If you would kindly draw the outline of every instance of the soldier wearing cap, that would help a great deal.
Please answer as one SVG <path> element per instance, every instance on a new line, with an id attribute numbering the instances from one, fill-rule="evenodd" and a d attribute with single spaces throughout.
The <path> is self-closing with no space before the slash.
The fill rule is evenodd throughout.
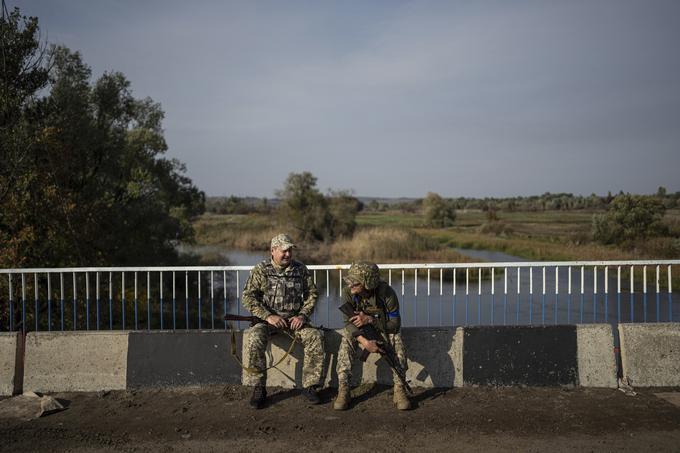
<path id="1" fill-rule="evenodd" d="M 361 335 L 360 328 L 371 323 L 391 344 L 403 369 L 407 369 L 406 355 L 400 332 L 401 322 L 399 310 L 399 302 L 395 291 L 385 282 L 381 280 L 378 266 L 373 263 L 363 261 L 352 264 L 345 279 L 347 286 L 343 294 L 344 302 L 350 303 L 354 308 L 355 315 L 351 317 L 345 316 L 345 327 L 338 354 L 337 371 L 339 385 L 337 398 L 333 405 L 335 410 L 346 410 L 350 402 L 350 392 L 351 372 L 358 344 L 371 353 L 380 352 L 380 346 L 374 341 L 369 341 Z M 399 410 L 408 410 L 411 405 L 404 388 L 396 375 L 394 375 L 394 394 L 393 401 Z"/>
<path id="2" fill-rule="evenodd" d="M 303 345 L 304 353 L 302 376 L 304 389 L 303 394 L 313 404 L 319 404 L 318 388 L 321 378 L 324 354 L 322 336 L 319 330 L 307 326 L 318 297 L 317 289 L 312 276 L 304 264 L 292 259 L 293 250 L 296 246 L 288 235 L 280 234 L 271 239 L 271 258 L 256 265 L 251 272 L 243 291 L 243 305 L 256 317 L 267 322 L 256 324 L 251 328 L 246 352 L 245 365 L 249 371 L 245 380 L 247 385 L 253 385 L 254 389 L 250 404 L 258 409 L 263 407 L 266 399 L 266 366 L 265 351 L 271 334 L 287 328 L 298 342 Z"/>

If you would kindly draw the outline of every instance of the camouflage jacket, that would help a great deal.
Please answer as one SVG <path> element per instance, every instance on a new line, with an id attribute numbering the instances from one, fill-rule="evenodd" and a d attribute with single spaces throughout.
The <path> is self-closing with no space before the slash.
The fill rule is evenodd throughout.
<path id="1" fill-rule="evenodd" d="M 302 315 L 309 320 L 318 297 L 318 293 L 311 274 L 305 265 L 300 262 L 294 260 L 285 268 L 281 268 L 268 259 L 258 264 L 253 268 L 244 288 L 242 298 L 243 305 L 255 316 L 264 320 L 272 313 L 287 318 Z"/>
<path id="2" fill-rule="evenodd" d="M 395 291 L 385 281 L 380 281 L 377 287 L 373 290 L 369 292 L 369 296 L 365 298 L 359 295 L 352 295 L 349 288 L 345 288 L 343 292 L 343 302 L 348 302 L 354 307 L 355 311 L 361 311 L 368 315 L 373 316 L 377 321 L 374 325 L 378 330 L 384 333 L 391 334 L 398 333 L 401 326 L 401 322 L 399 310 L 399 302 Z M 346 328 L 353 337 L 359 335 L 359 329 L 350 322 L 348 317 L 343 315 Z"/>

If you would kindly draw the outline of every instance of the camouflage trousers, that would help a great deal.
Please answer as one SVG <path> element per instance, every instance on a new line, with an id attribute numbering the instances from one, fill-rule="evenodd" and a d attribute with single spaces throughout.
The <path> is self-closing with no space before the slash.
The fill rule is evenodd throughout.
<path id="1" fill-rule="evenodd" d="M 266 385 L 266 348 L 272 334 L 279 330 L 264 323 L 258 323 L 249 330 L 249 338 L 244 359 L 244 366 L 261 371 L 255 373 L 251 372 L 244 373 L 244 385 Z M 302 344 L 304 352 L 302 374 L 303 386 L 307 387 L 320 384 L 324 358 L 324 343 L 322 334 L 318 329 L 304 327 L 292 332 L 297 342 Z M 278 333 L 289 341 L 293 340 L 283 333 Z"/>
<path id="2" fill-rule="evenodd" d="M 352 376 L 352 367 L 357 355 L 358 343 L 356 339 L 352 337 L 350 333 L 345 329 L 343 332 L 338 354 L 336 371 L 338 376 L 338 383 L 343 384 L 350 385 Z M 406 353 L 400 332 L 396 334 L 388 334 L 388 339 L 396 353 L 399 362 L 405 371 L 407 367 Z M 393 376 L 394 382 L 399 382 L 399 379 L 393 370 Z"/>

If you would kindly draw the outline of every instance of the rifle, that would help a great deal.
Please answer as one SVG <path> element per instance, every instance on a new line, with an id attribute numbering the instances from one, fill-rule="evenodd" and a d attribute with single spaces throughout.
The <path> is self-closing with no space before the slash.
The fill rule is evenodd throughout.
<path id="1" fill-rule="evenodd" d="M 223 319 L 227 321 L 247 321 L 251 323 L 251 327 L 257 324 L 262 323 L 266 323 L 266 321 L 260 318 L 254 316 L 250 316 L 229 314 L 225 314 Z M 304 326 L 315 329 L 323 331 L 331 331 L 334 329 L 327 328 L 322 325 L 320 326 L 315 326 L 309 323 L 305 323 Z"/>
<path id="2" fill-rule="evenodd" d="M 387 363 L 393 370 L 409 394 L 414 394 L 406 379 L 405 371 L 401 366 L 395 351 L 389 342 L 385 338 L 373 325 L 367 324 L 360 328 L 360 335 L 370 341 L 374 341 L 379 345 L 383 352 L 380 353 Z M 338 309 L 349 318 L 356 314 L 354 308 L 351 304 L 346 302 Z M 365 362 L 370 353 L 367 349 L 363 349 L 359 357 L 362 362 Z"/>
<path id="3" fill-rule="evenodd" d="M 225 314 L 224 316 L 224 320 L 227 321 L 247 321 L 251 323 L 251 327 L 257 324 L 267 322 L 255 316 L 249 316 L 229 314 Z"/>
<path id="4" fill-rule="evenodd" d="M 254 368 L 247 367 L 243 365 L 243 361 L 239 357 L 236 348 L 236 339 L 234 331 L 230 324 L 231 336 L 231 353 L 234 358 L 245 371 L 252 374 L 259 374 L 261 371 Z M 266 323 L 266 321 L 254 316 L 249 316 L 229 314 L 224 314 L 224 321 L 247 321 L 251 323 L 251 327 L 261 323 Z M 289 347 L 285 354 L 274 364 L 267 367 L 264 371 L 277 366 L 291 353 L 297 340 L 290 329 L 284 329 L 280 330 L 292 339 Z M 311 328 L 323 331 L 330 331 L 331 329 L 320 326 L 319 327 L 306 323 L 305 325 Z"/>

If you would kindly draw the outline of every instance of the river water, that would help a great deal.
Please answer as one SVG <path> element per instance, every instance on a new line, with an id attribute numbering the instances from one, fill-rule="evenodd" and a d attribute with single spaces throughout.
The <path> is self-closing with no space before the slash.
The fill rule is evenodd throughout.
<path id="1" fill-rule="evenodd" d="M 662 290 L 657 294 L 655 284 L 655 268 L 647 268 L 647 293 L 642 288 L 642 269 L 635 268 L 636 281 L 631 293 L 628 269 L 622 269 L 621 290 L 617 291 L 617 268 L 608 268 L 607 294 L 604 287 L 605 268 L 558 267 L 508 268 L 489 269 L 473 268 L 459 270 L 454 278 L 453 271 L 433 269 L 428 273 L 426 269 L 383 272 L 383 278 L 391 283 L 400 298 L 402 322 L 404 326 L 517 325 L 544 325 L 553 324 L 680 321 L 680 299 Z M 249 272 L 241 271 L 212 276 L 211 315 L 204 314 L 206 324 L 221 323 L 219 313 L 247 313 L 241 303 L 240 294 Z M 312 320 L 314 324 L 336 328 L 342 325 L 340 313 L 337 308 L 340 304 L 340 273 L 334 270 L 313 272 L 319 292 L 319 298 Z M 224 257 L 224 265 L 254 265 L 267 257 L 266 253 L 219 249 L 214 246 L 202 246 L 183 249 L 197 253 L 208 253 Z M 500 252 L 481 250 L 457 249 L 459 253 L 484 262 L 523 262 L 527 260 Z M 666 278 L 665 269 L 661 269 L 661 279 Z"/>

